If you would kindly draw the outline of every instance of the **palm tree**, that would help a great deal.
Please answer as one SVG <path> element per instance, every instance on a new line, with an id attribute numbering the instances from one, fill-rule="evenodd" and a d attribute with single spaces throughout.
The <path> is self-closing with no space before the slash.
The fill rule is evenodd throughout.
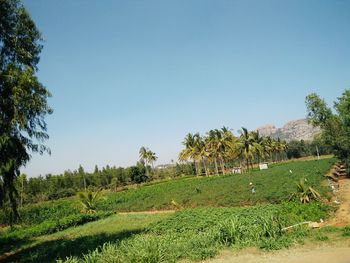
<path id="1" fill-rule="evenodd" d="M 143 146 L 142 146 L 139 151 L 140 160 L 144 163 L 145 163 L 146 171 L 148 177 L 149 173 L 149 169 L 148 168 L 149 164 L 151 165 L 154 170 L 153 164 L 158 158 L 155 153 L 150 150 L 147 148 Z"/>
<path id="2" fill-rule="evenodd" d="M 80 192 L 78 193 L 78 197 L 80 201 L 83 206 L 83 211 L 87 213 L 95 213 L 96 211 L 96 204 L 99 197 L 100 191 L 100 190 L 94 193 L 89 191 L 87 192 Z"/>
<path id="3" fill-rule="evenodd" d="M 155 153 L 150 150 L 148 150 L 147 154 L 148 164 L 149 162 L 154 170 L 154 163 L 158 158 Z"/>
<path id="4" fill-rule="evenodd" d="M 147 166 L 147 160 L 148 162 L 147 155 L 147 148 L 146 148 L 143 146 L 142 146 L 139 151 L 139 156 L 141 161 L 143 161 Z"/>
<path id="5" fill-rule="evenodd" d="M 252 135 L 250 134 L 246 128 L 242 127 L 242 131 L 240 136 L 239 138 L 239 142 L 238 146 L 240 154 L 245 160 L 246 162 L 246 168 L 249 169 L 249 163 L 252 163 L 253 158 L 255 149 L 254 148 L 254 139 Z"/>
<path id="6" fill-rule="evenodd" d="M 210 154 L 207 150 L 206 145 L 204 139 L 198 134 L 200 133 L 196 133 L 195 136 L 195 142 L 194 153 L 195 157 L 197 160 L 201 160 L 205 171 L 206 176 L 210 175 L 206 165 L 206 158 L 207 160 Z"/>
<path id="7" fill-rule="evenodd" d="M 198 175 L 200 174 L 200 165 L 198 162 L 198 156 L 196 150 L 196 137 L 200 135 L 198 134 L 196 134 L 188 133 L 182 143 L 185 147 L 180 153 L 179 156 L 179 161 L 185 161 L 192 160 L 194 163 L 197 176 Z"/>
<path id="8" fill-rule="evenodd" d="M 287 143 L 285 141 L 281 141 L 279 137 L 276 142 L 276 150 L 279 156 L 279 160 L 282 161 L 283 157 L 282 159 L 282 153 L 285 152 L 286 148 L 287 150 Z"/>
<path id="9" fill-rule="evenodd" d="M 220 139 L 221 133 L 217 130 L 210 130 L 208 133 L 207 138 L 206 136 L 204 140 L 205 142 L 205 147 L 207 151 L 207 156 L 212 160 L 213 160 L 215 167 L 215 174 L 217 175 L 219 174 L 218 170 L 218 166 L 217 161 L 220 149 Z"/>
<path id="10" fill-rule="evenodd" d="M 252 144 L 254 151 L 254 153 L 257 159 L 257 163 L 260 163 L 261 158 L 263 158 L 265 153 L 264 148 L 263 142 L 263 138 L 261 137 L 260 136 L 258 129 L 257 131 L 251 131 L 250 134 L 252 138 Z"/>

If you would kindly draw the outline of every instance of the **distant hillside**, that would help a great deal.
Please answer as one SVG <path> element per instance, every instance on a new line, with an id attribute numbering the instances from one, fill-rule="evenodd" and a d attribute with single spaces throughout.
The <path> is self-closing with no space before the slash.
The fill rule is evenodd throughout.
<path id="1" fill-rule="evenodd" d="M 280 139 L 288 141 L 295 140 L 312 140 L 316 134 L 320 133 L 320 128 L 314 128 L 312 125 L 308 124 L 307 119 L 300 119 L 298 120 L 291 121 L 287 123 L 281 128 L 277 128 L 273 125 L 269 124 L 258 128 L 257 129 L 262 136 L 270 136 L 276 139 L 279 137 Z"/>

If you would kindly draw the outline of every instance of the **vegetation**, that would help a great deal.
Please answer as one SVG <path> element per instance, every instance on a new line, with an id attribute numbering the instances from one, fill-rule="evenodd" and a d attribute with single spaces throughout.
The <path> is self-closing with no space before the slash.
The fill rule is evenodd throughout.
<path id="1" fill-rule="evenodd" d="M 42 39 L 40 34 L 30 16 L 23 6 L 21 2 L 17 0 L 1 0 L 0 5 L 1 14 L 0 21 L 0 93 L 0 184 L 0 206 L 10 206 L 10 217 L 14 220 L 18 219 L 19 215 L 17 211 L 17 194 L 15 186 L 15 179 L 19 174 L 19 168 L 27 163 L 30 159 L 30 152 L 37 152 L 41 154 L 48 150 L 42 143 L 48 138 L 46 131 L 46 124 L 44 120 L 45 116 L 53 112 L 47 103 L 47 99 L 50 95 L 49 91 L 40 83 L 36 75 L 39 57 L 42 47 L 41 43 Z"/>
<path id="2" fill-rule="evenodd" d="M 287 200 L 291 193 L 295 191 L 295 184 L 301 178 L 306 178 L 310 186 L 314 187 L 321 193 L 323 197 L 327 197 L 329 189 L 325 187 L 320 186 L 323 179 L 323 175 L 328 171 L 335 160 L 333 159 L 320 159 L 322 160 L 300 161 L 293 161 L 286 163 L 273 164 L 268 170 L 258 171 L 254 170 L 246 174 L 227 175 L 218 177 L 190 177 L 177 179 L 164 182 L 153 183 L 137 188 L 121 192 L 102 192 L 104 198 L 97 202 L 97 207 L 98 211 L 141 211 L 157 209 L 173 209 L 172 199 L 182 207 L 203 207 L 207 206 L 228 207 L 246 205 L 253 205 L 257 203 L 279 203 Z M 81 204 L 75 197 L 33 205 L 25 206 L 19 210 L 24 224 L 39 223 L 46 219 L 58 217 L 64 217 L 68 215 L 80 213 Z M 256 194 L 252 196 L 249 186 L 249 182 L 254 182 L 256 189 Z M 4 214 L 0 212 L 0 223 L 6 223 L 6 218 Z"/>
<path id="3" fill-rule="evenodd" d="M 69 198 L 21 207 L 20 211 L 23 219 L 27 224 L 13 229 L 3 230 L 1 234 L 2 253 L 19 250 L 5 260 L 14 261 L 19 258 L 27 262 L 48 262 L 58 257 L 62 259 L 71 256 L 66 262 L 100 262 L 108 260 L 115 262 L 174 262 L 180 259 L 198 260 L 214 256 L 220 248 L 254 246 L 269 250 L 282 248 L 304 238 L 310 234 L 304 227 L 296 228 L 293 232 L 283 231 L 283 227 L 307 220 L 318 221 L 327 217 L 332 207 L 316 202 L 309 204 L 284 202 L 293 191 L 295 182 L 302 178 L 307 178 L 309 184 L 317 189 L 323 196 L 327 196 L 329 189 L 320 186 L 323 176 L 335 160 L 330 158 L 306 161 L 293 161 L 275 164 L 262 171 L 253 170 L 246 174 L 227 175 L 211 177 L 190 177 L 160 182 L 150 182 L 141 187 L 121 192 L 100 192 L 105 197 L 98 201 L 96 207 L 98 212 L 91 214 L 82 214 L 79 198 Z M 93 223 L 87 223 L 110 215 L 112 211 L 131 211 L 174 208 L 175 202 L 181 210 L 175 214 L 153 215 L 113 215 Z M 232 208 L 232 206 L 260 204 L 258 203 L 279 203 L 277 204 L 259 205 L 248 208 Z M 252 195 L 248 186 L 252 180 L 257 187 L 256 194 Z M 318 239 L 325 239 L 325 234 L 320 234 Z M 208 206 L 217 206 L 221 208 L 208 208 Z M 149 222 L 155 222 L 148 226 L 145 230 Z M 139 226 L 135 228 L 129 224 Z"/>
<path id="4" fill-rule="evenodd" d="M 149 148 L 141 147 L 139 151 L 140 160 L 142 164 L 145 164 L 147 176 L 149 176 L 149 169 L 148 164 L 151 164 L 152 168 L 154 168 L 153 164 L 158 158 L 155 153 L 148 149 Z"/>
<path id="5" fill-rule="evenodd" d="M 225 174 L 227 169 L 232 168 L 232 164 L 242 166 L 242 163 L 245 163 L 245 169 L 253 168 L 253 163 L 257 164 L 261 161 L 280 161 L 284 159 L 283 154 L 287 148 L 287 144 L 279 139 L 275 140 L 268 136 L 266 137 L 260 137 L 258 130 L 249 132 L 246 128 L 242 128 L 241 134 L 237 138 L 228 128 L 224 127 L 220 130 L 216 129 L 208 132 L 206 136 L 202 137 L 199 133 L 194 134 L 188 133 L 183 142 L 185 148 L 179 153 L 179 161 L 186 161 L 190 160 L 194 162 L 196 169 L 196 175 L 203 175 L 202 168 L 205 175 L 222 173 Z M 213 170 L 209 168 L 213 166 Z"/>
<path id="6" fill-rule="evenodd" d="M 298 228 L 293 232 L 282 231 L 282 227 L 301 221 L 325 218 L 329 209 L 326 205 L 319 204 L 305 205 L 293 203 L 287 204 L 259 206 L 252 208 L 209 208 L 184 210 L 176 213 L 150 226 L 147 231 L 116 243 L 106 243 L 101 247 L 79 258 L 75 257 L 69 258 L 64 262 L 176 262 L 181 259 L 202 260 L 215 255 L 220 248 L 225 247 L 241 248 L 253 245 L 268 250 L 286 247 L 308 235 L 308 230 L 303 227 Z"/>
<path id="7" fill-rule="evenodd" d="M 173 262 L 183 259 L 200 260 L 213 256 L 223 247 L 238 248 L 254 246 L 267 250 L 281 249 L 312 235 L 308 229 L 299 223 L 303 221 L 323 221 L 334 208 L 321 202 L 330 196 L 330 189 L 322 184 L 323 176 L 335 162 L 334 158 L 304 161 L 286 161 L 293 158 L 332 152 L 350 168 L 350 91 L 346 90 L 335 104 L 335 114 L 316 93 L 306 97 L 309 121 L 314 125 L 322 127 L 322 135 L 311 142 L 293 141 L 288 143 L 277 138 L 261 137 L 258 131 L 250 131 L 243 127 L 238 136 L 226 127 L 210 130 L 203 136 L 198 133 L 188 133 L 183 142 L 184 148 L 179 155 L 180 162 L 156 169 L 154 164 L 158 157 L 148 148 L 140 147 L 138 164 L 125 168 L 107 166 L 89 173 L 80 165 L 76 171 L 67 171 L 63 174 L 32 178 L 20 174 L 19 169 L 29 161 L 32 153 L 51 152 L 44 144 L 48 137 L 45 117 L 53 112 L 47 103 L 50 93 L 39 81 L 36 75 L 42 44 L 41 35 L 20 0 L 0 0 L 0 209 L 0 260 L 6 262 L 49 262 L 56 259 L 60 262 Z M 115 215 L 115 211 L 172 210 L 171 214 Z M 318 232 L 313 238 L 320 241 L 328 240 L 326 233 L 335 229 L 329 228 Z M 269 169 L 261 171 L 256 168 L 262 162 L 269 162 Z M 232 167 L 244 168 L 244 174 L 232 174 Z M 340 230 L 343 237 L 350 236 L 349 226 Z M 298 180 L 297 191 L 293 186 Z M 298 201 L 292 203 L 289 196 Z M 254 185 L 254 192 L 249 188 Z"/>
<path id="8" fill-rule="evenodd" d="M 100 191 L 95 192 L 95 193 L 89 191 L 87 192 L 82 192 L 78 193 L 78 197 L 80 201 L 83 206 L 83 211 L 87 213 L 95 213 L 96 211 L 96 207 L 100 192 Z"/>
<path id="9" fill-rule="evenodd" d="M 291 197 L 293 198 L 294 197 L 300 200 L 301 203 L 308 203 L 312 200 L 319 200 L 321 197 L 321 195 L 314 189 L 306 184 L 306 180 L 307 179 L 303 178 L 297 183 L 297 191 L 294 193 L 293 193 Z"/>
<path id="10" fill-rule="evenodd" d="M 112 193 L 108 194 L 107 198 L 99 203 L 100 209 L 104 210 L 111 209 L 119 211 L 140 211 L 156 209 L 172 209 L 171 201 L 173 200 L 183 207 L 203 207 L 208 206 L 227 207 L 247 205 L 253 205 L 257 203 L 279 203 L 288 199 L 291 193 L 295 192 L 295 183 L 302 178 L 306 178 L 311 187 L 315 187 L 326 199 L 329 189 L 320 185 L 324 179 L 323 175 L 330 169 L 335 160 L 333 159 L 320 159 L 322 160 L 302 161 L 274 164 L 267 170 L 258 171 L 254 170 L 246 174 L 227 175 L 218 177 L 192 177 L 153 184 L 139 188 L 117 193 Z M 256 189 L 256 194 L 252 195 L 249 186 L 249 182 L 254 182 Z"/>
<path id="11" fill-rule="evenodd" d="M 18 242 L 20 244 L 25 240 L 39 236 L 53 233 L 61 231 L 66 229 L 70 227 L 74 227 L 80 225 L 82 225 L 88 222 L 95 221 L 99 219 L 104 218 L 112 214 L 113 213 L 107 212 L 99 212 L 101 213 L 87 214 L 83 213 L 79 214 L 75 214 L 60 218 L 50 219 L 44 221 L 38 224 L 31 226 L 19 228 L 18 229 L 14 228 L 7 232 L 3 233 L 0 238 L 0 242 L 1 246 L 0 253 L 8 252 L 10 250 L 16 248 Z"/>
<path id="12" fill-rule="evenodd" d="M 335 114 L 317 94 L 313 93 L 306 97 L 306 102 L 308 113 L 308 118 L 313 125 L 321 127 L 322 131 L 321 137 L 327 145 L 329 145 L 336 156 L 345 163 L 349 175 L 350 163 L 350 90 L 346 90 L 338 100 L 334 104 Z"/>
<path id="13" fill-rule="evenodd" d="M 78 225 L 50 234 L 34 237 L 30 237 L 18 239 L 14 239 L 11 243 L 7 242 L 1 243 L 1 251 L 4 252 L 14 251 L 15 253 L 5 259 L 1 259 L 1 262 L 54 262 L 56 258 L 64 258 L 68 256 L 80 256 L 91 251 L 107 242 L 117 242 L 130 237 L 133 235 L 143 232 L 149 224 L 161 220 L 169 215 L 112 215 L 96 221 L 87 223 L 83 225 Z M 80 216 L 89 217 L 96 217 L 99 213 L 93 214 L 83 214 Z M 17 230 L 13 231 L 19 234 Z"/>
<path id="14" fill-rule="evenodd" d="M 320 156 L 325 155 L 332 154 L 332 152 L 331 147 L 324 142 L 320 136 L 321 135 L 316 135 L 313 141 L 306 141 L 302 140 L 298 141 L 291 141 L 287 143 L 287 145 L 286 154 L 288 159 L 298 158 L 310 156 Z"/>

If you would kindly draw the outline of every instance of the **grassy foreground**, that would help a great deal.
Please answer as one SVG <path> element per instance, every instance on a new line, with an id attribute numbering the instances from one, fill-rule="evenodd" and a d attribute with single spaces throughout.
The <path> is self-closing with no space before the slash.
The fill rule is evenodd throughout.
<path id="1" fill-rule="evenodd" d="M 54 262 L 56 258 L 64 258 L 68 256 L 80 256 L 102 245 L 107 242 L 117 242 L 144 231 L 150 223 L 156 222 L 168 216 L 169 215 L 112 215 L 104 219 L 97 221 L 88 223 L 84 225 L 70 228 L 56 233 L 33 238 L 29 237 L 16 242 L 17 247 L 13 249 L 13 253 L 6 257 L 0 258 L 0 262 Z"/>
<path id="2" fill-rule="evenodd" d="M 132 263 L 141 262 L 176 262 L 181 259 L 200 260 L 215 256 L 219 250 L 225 247 L 238 248 L 254 246 L 267 250 L 279 249 L 300 241 L 309 235 L 310 231 L 304 227 L 298 227 L 293 232 L 283 231 L 283 227 L 307 220 L 317 220 L 327 217 L 330 208 L 326 205 L 319 203 L 304 205 L 297 203 L 286 203 L 277 205 L 264 205 L 247 208 L 200 208 L 183 210 L 167 217 L 163 220 L 154 223 L 144 232 L 115 243 L 106 243 L 101 247 L 81 257 L 70 257 L 63 262 L 128 262 Z"/>

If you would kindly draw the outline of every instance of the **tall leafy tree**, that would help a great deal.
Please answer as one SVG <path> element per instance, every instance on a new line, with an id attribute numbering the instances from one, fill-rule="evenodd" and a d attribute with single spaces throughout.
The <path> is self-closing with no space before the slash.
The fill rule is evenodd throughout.
<path id="1" fill-rule="evenodd" d="M 40 83 L 36 75 L 39 59 L 39 55 L 42 49 L 42 40 L 41 35 L 29 14 L 19 0 L 0 0 L 0 157 L 1 195 L 1 203 L 4 204 L 4 200 L 8 200 L 10 204 L 12 213 L 11 217 L 16 220 L 19 216 L 17 209 L 17 195 L 14 182 L 19 173 L 20 167 L 26 164 L 30 159 L 30 154 L 37 152 L 41 154 L 49 150 L 42 144 L 48 137 L 47 126 L 44 120 L 46 115 L 52 113 L 52 110 L 47 103 L 47 99 L 50 95 L 49 91 Z"/>
<path id="2" fill-rule="evenodd" d="M 345 163 L 349 173 L 350 167 L 350 90 L 346 90 L 338 99 L 334 104 L 335 112 L 332 112 L 331 108 L 328 107 L 324 100 L 320 98 L 317 94 L 313 93 L 306 97 L 306 103 L 309 121 L 315 126 L 321 127 L 322 131 L 321 136 L 325 143 L 331 146 L 334 154 Z"/>

